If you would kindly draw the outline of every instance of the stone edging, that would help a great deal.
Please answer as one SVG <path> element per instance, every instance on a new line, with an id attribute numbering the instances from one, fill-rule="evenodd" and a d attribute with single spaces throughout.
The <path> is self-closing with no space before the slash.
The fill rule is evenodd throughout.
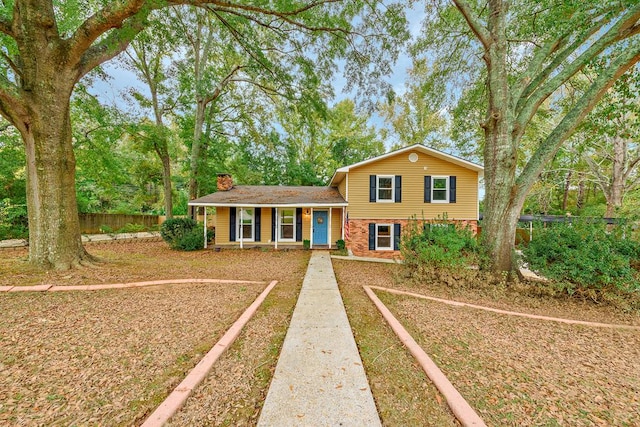
<path id="1" fill-rule="evenodd" d="M 261 284 L 265 282 L 257 281 L 227 280 L 221 279 L 173 279 L 171 280 L 163 280 L 123 283 L 95 285 L 56 285 L 48 284 L 28 286 L 0 286 L 0 292 L 46 292 L 73 291 L 85 291 L 111 289 L 118 289 L 174 284 L 197 283 L 225 283 L 230 284 L 234 283 L 245 284 Z"/>
<path id="2" fill-rule="evenodd" d="M 223 336 L 188 374 L 184 379 L 156 409 L 147 419 L 142 425 L 142 427 L 159 427 L 163 425 L 173 416 L 178 412 L 194 389 L 199 385 L 208 374 L 219 357 L 223 354 L 225 350 L 231 346 L 240 333 L 242 329 L 255 313 L 259 307 L 278 282 L 273 280 L 265 289 L 226 332 Z"/>
<path id="3" fill-rule="evenodd" d="M 370 286 L 370 288 L 387 292 L 399 295 L 404 295 L 433 301 L 455 306 L 472 308 L 502 314 L 540 320 L 552 321 L 562 323 L 596 327 L 625 329 L 636 330 L 640 330 L 640 326 L 604 323 L 576 320 L 559 318 L 504 310 L 483 306 L 451 300 L 442 299 L 404 291 L 376 286 Z"/>
<path id="4" fill-rule="evenodd" d="M 484 422 L 464 398 L 451 383 L 428 355 L 424 351 L 376 295 L 372 290 L 373 287 L 363 286 L 364 290 L 401 341 L 408 349 L 420 364 L 424 371 L 444 397 L 453 413 L 463 426 L 487 426 Z"/>

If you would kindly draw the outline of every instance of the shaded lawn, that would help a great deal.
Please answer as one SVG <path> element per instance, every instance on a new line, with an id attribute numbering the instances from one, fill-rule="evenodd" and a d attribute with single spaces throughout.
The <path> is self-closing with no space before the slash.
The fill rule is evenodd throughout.
<path id="1" fill-rule="evenodd" d="M 625 426 L 640 425 L 640 331 L 600 328 L 521 318 L 482 311 L 465 307 L 457 307 L 376 291 L 377 294 L 408 329 L 426 352 L 430 355 L 454 385 L 478 412 L 488 425 L 602 425 Z"/>
<path id="2" fill-rule="evenodd" d="M 266 285 L 226 284 L 182 284 L 143 288 L 79 292 L 0 294 L 0 424 L 18 425 L 30 424 L 55 425 L 90 424 L 129 425 L 141 422 L 183 378 L 263 289 Z M 139 243 L 100 245 L 100 256 L 111 261 L 95 267 L 66 272 L 48 273 L 19 268 L 26 264 L 18 257 L 0 259 L 1 280 L 6 283 L 16 282 L 5 273 L 18 275 L 22 284 L 89 284 L 192 277 L 246 280 L 281 280 L 242 334 L 239 341 L 217 362 L 226 367 L 217 383 L 217 390 L 222 396 L 218 413 L 233 424 L 250 423 L 266 392 L 308 261 L 308 252 L 235 251 L 182 253 L 169 250 L 163 242 Z M 239 378 L 233 373 L 242 372 L 247 364 L 262 365 Z M 251 407 L 250 411 L 225 410 L 226 408 Z"/>
<path id="3" fill-rule="evenodd" d="M 640 425 L 640 332 L 575 326 L 513 317 L 466 308 L 453 307 L 438 303 L 376 291 L 377 295 L 382 299 L 489 425 Z M 480 284 L 476 287 L 451 287 L 436 283 L 416 283 L 405 278 L 402 266 L 386 264 L 370 264 L 334 260 L 334 267 L 342 289 L 350 289 L 354 296 L 363 291 L 357 289 L 363 285 L 382 286 L 510 310 L 582 320 L 640 325 L 638 315 L 623 313 L 611 307 L 596 305 L 582 301 L 534 297 L 515 289 Z M 387 371 L 392 378 L 399 369 L 410 374 L 413 361 L 397 359 L 379 371 Z M 408 401 L 424 398 L 426 393 L 418 387 L 409 387 Z M 377 359 L 374 365 L 389 353 L 399 351 L 400 343 L 396 338 L 389 345 L 389 350 Z M 406 384 L 414 384 L 424 376 L 415 370 Z M 383 392 L 392 405 L 394 390 Z M 358 339 L 359 328 L 357 319 L 352 325 Z M 417 411 L 413 405 L 407 405 L 408 411 Z M 378 368 L 367 366 L 367 374 Z M 385 372 L 370 376 L 384 378 Z M 361 349 L 366 366 L 365 350 Z M 402 425 L 395 421 L 388 424 Z"/>

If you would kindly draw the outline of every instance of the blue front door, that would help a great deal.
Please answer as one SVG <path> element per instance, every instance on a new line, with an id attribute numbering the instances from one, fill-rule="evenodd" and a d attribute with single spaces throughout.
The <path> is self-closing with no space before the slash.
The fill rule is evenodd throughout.
<path id="1" fill-rule="evenodd" d="M 328 244 L 328 211 L 314 211 L 313 216 L 313 239 L 312 243 L 315 245 L 324 245 Z"/>

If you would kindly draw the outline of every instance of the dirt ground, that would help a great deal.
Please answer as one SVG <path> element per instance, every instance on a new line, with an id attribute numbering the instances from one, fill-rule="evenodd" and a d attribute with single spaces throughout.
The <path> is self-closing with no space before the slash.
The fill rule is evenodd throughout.
<path id="1" fill-rule="evenodd" d="M 489 425 L 538 425 L 623 426 L 640 425 L 640 331 L 586 327 L 516 317 L 458 307 L 375 291 Z M 454 288 L 435 283 L 414 283 L 403 279 L 402 267 L 382 264 L 363 267 L 355 263 L 333 261 L 337 276 L 342 283 L 376 285 L 516 311 L 582 320 L 640 325 L 639 314 L 624 313 L 610 306 L 597 305 L 586 301 L 535 298 L 517 289 L 494 287 L 471 289 Z"/>
<path id="2" fill-rule="evenodd" d="M 134 289 L 48 293 L 11 293 L 0 296 L 0 425 L 138 425 L 157 406 L 222 335 L 266 285 L 228 284 L 180 284 Z M 0 251 L 0 281 L 2 285 L 51 284 L 60 285 L 110 283 L 179 278 L 207 278 L 266 281 L 280 281 L 236 342 L 220 359 L 213 375 L 217 400 L 211 407 L 205 393 L 191 399 L 184 412 L 193 419 L 208 420 L 196 424 L 253 424 L 268 386 L 308 260 L 308 251 L 282 252 L 252 250 L 202 251 L 187 253 L 171 251 L 162 241 L 91 245 L 88 250 L 108 261 L 93 267 L 67 272 L 44 273 L 30 269 L 25 262 L 26 251 Z M 175 425 L 195 425 L 177 418 Z"/>

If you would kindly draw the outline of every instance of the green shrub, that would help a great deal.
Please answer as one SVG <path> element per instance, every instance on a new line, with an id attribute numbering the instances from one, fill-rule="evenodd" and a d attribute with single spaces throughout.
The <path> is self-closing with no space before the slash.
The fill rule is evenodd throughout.
<path id="1" fill-rule="evenodd" d="M 190 218 L 172 218 L 167 220 L 162 224 L 160 232 L 163 239 L 166 242 L 173 248 L 175 243 L 187 234 L 197 227 L 197 222 Z"/>
<path id="2" fill-rule="evenodd" d="M 99 228 L 100 232 L 106 234 L 113 234 L 114 232 L 114 231 L 110 226 L 106 225 L 101 225 Z"/>
<path id="3" fill-rule="evenodd" d="M 528 247 L 523 250 L 524 259 L 532 270 L 555 282 L 564 290 L 570 294 L 577 292 L 594 297 L 604 292 L 615 291 L 627 292 L 640 289 L 638 272 L 632 268 L 632 263 L 637 261 L 640 256 L 640 243 L 624 237 L 624 226 L 616 226 L 609 232 L 605 223 L 582 221 L 577 220 L 571 223 L 557 223 L 537 231 Z"/>
<path id="4" fill-rule="evenodd" d="M 0 240 L 9 239 L 17 239 L 28 238 L 28 222 L 26 205 L 19 205 L 13 204 L 9 198 L 0 200 Z"/>
<path id="5" fill-rule="evenodd" d="M 120 233 L 131 233 L 142 232 L 146 230 L 146 228 L 144 225 L 140 224 L 127 223 L 127 224 L 117 231 Z"/>
<path id="6" fill-rule="evenodd" d="M 340 239 L 336 241 L 336 245 L 338 250 L 343 251 L 346 249 L 346 245 L 344 240 Z"/>
<path id="7" fill-rule="evenodd" d="M 203 231 L 201 227 L 196 227 L 186 233 L 176 240 L 174 242 L 171 247 L 177 250 L 187 251 L 191 251 L 203 249 L 204 245 L 204 238 Z"/>
<path id="8" fill-rule="evenodd" d="M 415 274 L 431 272 L 437 269 L 458 269 L 465 268 L 470 264 L 477 262 L 479 250 L 478 242 L 470 228 L 456 224 L 448 222 L 446 218 L 429 221 L 419 221 L 412 217 L 402 236 L 400 248 L 404 259 L 404 264 Z"/>
<path id="9" fill-rule="evenodd" d="M 310 240 L 305 239 L 304 241 L 303 239 L 303 249 L 305 250 L 309 250 L 310 248 Z"/>

